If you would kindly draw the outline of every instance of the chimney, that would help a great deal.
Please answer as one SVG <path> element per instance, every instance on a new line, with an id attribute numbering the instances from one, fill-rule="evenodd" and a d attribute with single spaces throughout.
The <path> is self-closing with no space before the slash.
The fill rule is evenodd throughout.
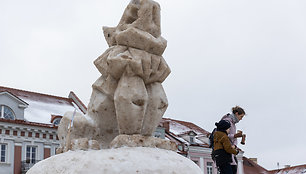
<path id="1" fill-rule="evenodd" d="M 285 168 L 289 168 L 291 166 L 289 165 L 284 165 Z"/>
<path id="2" fill-rule="evenodd" d="M 257 164 L 257 158 L 249 158 L 250 160 Z"/>
<path id="3" fill-rule="evenodd" d="M 164 127 L 166 132 L 169 132 L 170 128 L 170 121 L 166 120 L 163 122 L 163 127 Z"/>

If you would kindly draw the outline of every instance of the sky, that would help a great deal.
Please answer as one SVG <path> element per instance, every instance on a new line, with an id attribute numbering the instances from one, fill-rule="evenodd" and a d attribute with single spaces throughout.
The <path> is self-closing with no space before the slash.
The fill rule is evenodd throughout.
<path id="1" fill-rule="evenodd" d="M 253 1 L 237 0 L 233 1 L 223 0 L 159 0 L 161 7 L 162 36 L 169 42 L 163 56 L 172 70 L 171 75 L 162 83 L 168 98 L 169 106 L 164 117 L 192 122 L 208 131 L 212 131 L 215 122 L 219 121 L 222 116 L 231 111 L 232 106 L 238 105 L 244 108 L 247 114 L 237 125 L 237 129 L 243 130 L 247 135 L 246 146 L 240 146 L 245 152 L 245 156 L 251 158 L 258 158 L 258 163 L 267 169 L 277 169 L 278 161 L 281 166 L 306 164 L 306 125 L 306 65 L 306 0 L 259 0 Z M 26 1 L 18 0 L 0 0 L 0 85 L 20 89 L 67 97 L 70 91 L 74 91 L 79 98 L 87 105 L 91 94 L 91 86 L 100 75 L 93 63 L 108 47 L 103 35 L 102 26 L 113 26 L 117 25 L 129 0 L 115 0 L 111 1 L 101 0 L 68 0 L 64 1 L 56 0 L 30 0 Z"/>

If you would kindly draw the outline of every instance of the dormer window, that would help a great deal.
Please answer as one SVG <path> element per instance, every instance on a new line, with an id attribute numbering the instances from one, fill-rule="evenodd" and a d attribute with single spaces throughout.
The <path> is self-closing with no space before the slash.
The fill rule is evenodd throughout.
<path id="1" fill-rule="evenodd" d="M 61 118 L 56 118 L 55 120 L 54 118 L 53 124 L 56 126 L 58 126 L 61 120 Z"/>
<path id="2" fill-rule="evenodd" d="M 178 147 L 179 152 L 180 151 L 184 151 L 184 147 L 183 144 L 179 144 Z"/>
<path id="3" fill-rule="evenodd" d="M 193 144 L 194 142 L 194 137 L 192 136 L 190 136 L 190 143 Z"/>
<path id="4" fill-rule="evenodd" d="M 51 115 L 51 121 L 50 121 L 54 126 L 58 126 L 59 125 L 62 118 L 62 116 L 58 115 Z"/>
<path id="5" fill-rule="evenodd" d="M 191 131 L 188 133 L 190 139 L 190 143 L 192 144 L 196 143 L 194 141 L 194 139 L 197 134 L 195 132 Z"/>
<path id="6" fill-rule="evenodd" d="M 15 119 L 15 115 L 12 109 L 9 107 L 5 105 L 0 105 L 0 118 L 9 119 L 9 120 L 13 120 Z"/>

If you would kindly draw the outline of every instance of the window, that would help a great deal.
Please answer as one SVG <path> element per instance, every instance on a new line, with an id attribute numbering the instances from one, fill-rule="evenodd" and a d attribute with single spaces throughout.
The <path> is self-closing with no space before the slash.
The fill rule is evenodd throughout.
<path id="1" fill-rule="evenodd" d="M 15 119 L 15 115 L 13 111 L 10 107 L 4 105 L 0 105 L 0 118 L 3 118 L 13 120 Z"/>
<path id="2" fill-rule="evenodd" d="M 191 144 L 195 144 L 195 137 L 197 134 L 195 132 L 191 131 L 188 133 L 190 139 L 189 139 Z"/>
<path id="3" fill-rule="evenodd" d="M 154 137 L 158 138 L 162 138 L 160 137 L 162 136 L 160 132 L 154 132 Z"/>
<path id="4" fill-rule="evenodd" d="M 190 143 L 193 144 L 194 144 L 194 137 L 192 136 L 190 136 Z"/>
<path id="5" fill-rule="evenodd" d="M 181 151 L 185 150 L 184 149 L 182 144 L 179 144 L 178 146 L 178 150 Z"/>
<path id="6" fill-rule="evenodd" d="M 6 159 L 7 145 L 5 144 L 0 144 L 1 151 L 0 154 L 0 162 L 4 163 L 5 161 L 6 163 Z"/>
<path id="7" fill-rule="evenodd" d="M 207 162 L 207 174 L 213 174 L 213 162 Z"/>
<path id="8" fill-rule="evenodd" d="M 61 120 L 61 118 L 56 118 L 53 122 L 54 125 L 57 126 L 58 126 Z"/>
<path id="9" fill-rule="evenodd" d="M 29 163 L 36 163 L 36 157 L 37 151 L 37 147 L 33 146 L 27 146 L 26 149 L 26 162 Z"/>

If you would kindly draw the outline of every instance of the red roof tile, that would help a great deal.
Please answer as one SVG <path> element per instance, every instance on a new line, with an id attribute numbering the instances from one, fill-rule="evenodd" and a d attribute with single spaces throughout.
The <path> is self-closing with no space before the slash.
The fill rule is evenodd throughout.
<path id="1" fill-rule="evenodd" d="M 256 163 L 249 159 L 245 157 L 243 157 L 243 161 L 244 173 L 247 174 L 268 174 L 268 171 Z"/>
<path id="2" fill-rule="evenodd" d="M 62 104 L 63 102 L 70 103 L 71 105 L 72 101 L 71 99 L 62 97 L 45 94 L 34 92 L 27 91 L 18 89 L 11 88 L 0 86 L 0 92 L 6 91 L 9 92 L 18 97 L 35 100 L 46 102 L 58 103 Z"/>
<path id="3" fill-rule="evenodd" d="M 206 135 L 210 134 L 209 132 L 196 125 L 193 123 L 185 121 L 177 120 L 168 118 L 164 118 L 163 117 L 162 122 L 167 121 L 171 121 L 176 122 L 189 128 L 190 130 L 184 132 L 184 133 L 188 133 L 191 130 L 195 132 L 195 133 L 198 132 L 202 133 L 202 134 Z"/>
<path id="4" fill-rule="evenodd" d="M 22 120 L 11 120 L 0 118 L 0 122 L 4 122 L 9 123 L 18 124 L 30 126 L 35 126 L 40 127 L 51 128 L 56 129 L 59 127 L 52 125 L 54 124 L 46 124 L 42 123 L 30 122 Z"/>
<path id="5" fill-rule="evenodd" d="M 170 131 L 166 130 L 166 137 L 172 141 L 176 142 L 176 144 L 188 144 L 192 146 L 208 147 L 208 144 L 198 139 L 197 137 L 201 137 L 202 136 L 207 137 L 209 134 L 210 133 L 198 126 L 193 123 L 184 121 L 176 120 L 168 118 L 163 118 L 160 123 L 160 126 L 164 126 L 167 125 L 163 123 L 169 123 L 169 130 Z M 189 143 L 189 142 L 185 140 L 180 136 L 187 134 L 192 131 L 195 132 L 197 134 L 196 138 L 194 143 L 190 144 Z"/>
<path id="6" fill-rule="evenodd" d="M 284 173 L 288 174 L 286 173 L 291 174 L 296 174 L 294 173 L 299 174 L 306 173 L 306 164 L 302 165 L 294 166 L 290 167 L 281 169 L 273 170 L 269 171 L 269 174 L 286 174 Z"/>

